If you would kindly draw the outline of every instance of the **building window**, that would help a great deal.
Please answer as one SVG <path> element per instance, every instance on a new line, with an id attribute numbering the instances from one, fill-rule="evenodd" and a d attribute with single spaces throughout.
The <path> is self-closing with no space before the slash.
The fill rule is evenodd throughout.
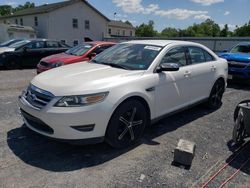
<path id="1" fill-rule="evenodd" d="M 109 27 L 108 32 L 111 36 L 111 28 L 110 29 Z"/>
<path id="2" fill-rule="evenodd" d="M 72 20 L 72 24 L 73 28 L 78 28 L 78 19 L 73 18 Z"/>
<path id="3" fill-rule="evenodd" d="M 3 23 L 6 24 L 6 20 L 4 20 Z"/>
<path id="4" fill-rule="evenodd" d="M 20 18 L 20 25 L 23 25 L 23 20 L 24 19 Z"/>
<path id="5" fill-rule="evenodd" d="M 133 34 L 132 30 L 131 32 L 130 30 L 130 36 L 134 35 Z"/>
<path id="6" fill-rule="evenodd" d="M 38 26 L 38 17 L 34 17 L 34 25 L 37 26 Z"/>
<path id="7" fill-rule="evenodd" d="M 31 39 L 36 37 L 35 36 L 34 34 L 30 34 L 30 37 Z"/>
<path id="8" fill-rule="evenodd" d="M 117 33 L 118 37 L 120 34 L 120 30 L 118 30 Z"/>
<path id="9" fill-rule="evenodd" d="M 85 29 L 88 30 L 90 29 L 90 24 L 89 20 L 85 20 Z"/>
<path id="10" fill-rule="evenodd" d="M 125 30 L 122 31 L 123 36 L 125 36 Z"/>
<path id="11" fill-rule="evenodd" d="M 18 24 L 18 19 L 15 19 L 15 24 Z"/>
<path id="12" fill-rule="evenodd" d="M 78 40 L 74 40 L 73 42 L 73 46 L 77 46 L 78 44 Z"/>

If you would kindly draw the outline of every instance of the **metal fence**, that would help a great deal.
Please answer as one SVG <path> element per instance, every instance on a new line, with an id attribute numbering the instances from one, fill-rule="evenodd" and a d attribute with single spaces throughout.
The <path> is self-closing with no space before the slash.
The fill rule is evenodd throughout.
<path id="1" fill-rule="evenodd" d="M 250 37 L 179 37 L 173 38 L 155 37 L 108 37 L 103 39 L 103 40 L 108 41 L 112 41 L 121 42 L 131 40 L 179 40 L 196 42 L 202 44 L 206 46 L 212 50 L 216 52 L 220 52 L 222 51 L 231 49 L 232 47 L 241 42 L 250 42 Z"/>

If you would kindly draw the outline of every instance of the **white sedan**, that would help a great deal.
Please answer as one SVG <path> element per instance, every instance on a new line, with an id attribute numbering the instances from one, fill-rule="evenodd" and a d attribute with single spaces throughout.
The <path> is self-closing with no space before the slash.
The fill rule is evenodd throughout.
<path id="1" fill-rule="evenodd" d="M 26 125 L 34 131 L 46 136 L 57 139 L 76 142 L 81 141 L 84 143 L 94 143 L 106 141 L 114 147 L 126 147 L 135 143 L 142 137 L 145 127 L 151 123 L 170 114 L 174 113 L 201 102 L 207 102 L 208 106 L 214 108 L 218 108 L 222 104 L 221 99 L 226 87 L 228 66 L 226 60 L 220 58 L 203 45 L 189 42 L 160 40 L 144 40 L 140 41 L 131 41 L 118 44 L 105 51 L 99 55 L 89 63 L 85 62 L 64 66 L 48 71 L 37 76 L 33 79 L 28 87 L 19 98 L 19 102 L 20 110 Z"/>

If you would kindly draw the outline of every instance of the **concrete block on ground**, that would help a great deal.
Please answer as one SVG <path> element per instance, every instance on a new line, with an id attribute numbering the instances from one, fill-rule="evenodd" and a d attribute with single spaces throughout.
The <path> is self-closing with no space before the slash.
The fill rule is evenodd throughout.
<path id="1" fill-rule="evenodd" d="M 195 150 L 195 143 L 193 142 L 181 139 L 180 139 L 177 146 L 174 151 L 174 163 L 182 164 L 183 165 L 187 166 L 191 166 L 193 158 L 194 158 Z"/>

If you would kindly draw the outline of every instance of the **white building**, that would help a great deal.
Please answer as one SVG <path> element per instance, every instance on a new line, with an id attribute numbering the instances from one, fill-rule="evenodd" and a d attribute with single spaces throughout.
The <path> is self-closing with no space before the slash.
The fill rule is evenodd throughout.
<path id="1" fill-rule="evenodd" d="M 117 21 L 113 20 L 108 23 L 108 35 L 112 37 L 131 37 L 135 36 L 135 28 L 131 25 L 128 24 L 121 21 Z"/>
<path id="2" fill-rule="evenodd" d="M 18 38 L 25 39 L 36 38 L 36 32 L 32 27 L 28 26 L 24 26 L 13 24 L 0 24 L 0 43 L 11 39 Z"/>
<path id="3" fill-rule="evenodd" d="M 15 13 L 11 15 L 7 16 L 0 17 L 0 21 L 5 23 L 9 23 L 22 25 L 34 27 L 37 32 L 37 38 L 46 38 L 60 40 L 65 42 L 70 45 L 76 45 L 83 42 L 87 38 L 94 40 L 102 40 L 107 34 L 107 27 L 110 20 L 91 5 L 85 0 L 70 0 L 51 4 L 47 4 L 33 8 L 22 10 Z"/>

